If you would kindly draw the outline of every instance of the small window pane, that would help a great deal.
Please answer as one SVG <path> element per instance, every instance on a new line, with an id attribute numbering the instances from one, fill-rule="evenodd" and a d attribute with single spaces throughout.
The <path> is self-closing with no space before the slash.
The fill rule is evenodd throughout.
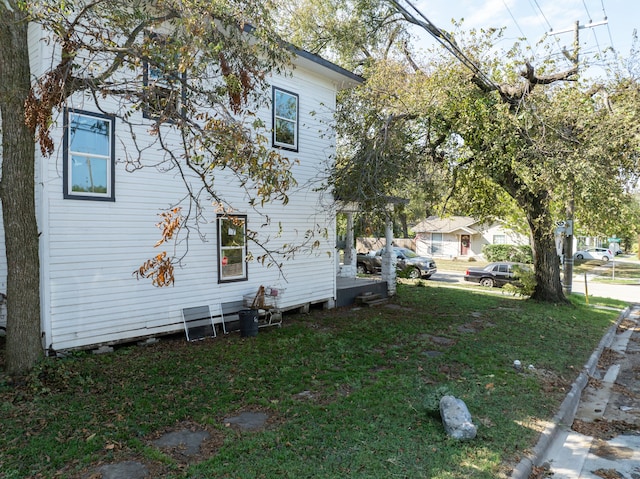
<path id="1" fill-rule="evenodd" d="M 105 159 L 84 157 L 73 155 L 71 169 L 71 190 L 74 192 L 85 192 L 106 194 L 108 191 L 107 187 L 108 169 L 109 162 Z"/>
<path id="2" fill-rule="evenodd" d="M 295 125 L 291 122 L 286 120 L 276 119 L 276 143 L 282 143 L 291 145 L 295 144 Z"/>
<path id="3" fill-rule="evenodd" d="M 110 121 L 78 115 L 72 115 L 70 123 L 70 148 L 72 151 L 99 155 L 109 156 L 110 152 L 109 145 L 110 127 Z"/>
<path id="4" fill-rule="evenodd" d="M 297 101 L 296 97 L 287 93 L 280 91 L 276 90 L 276 116 L 281 118 L 285 118 L 291 120 L 295 120 L 297 111 Z"/>
<path id="5" fill-rule="evenodd" d="M 228 219 L 221 219 L 221 242 L 223 247 L 240 246 L 244 246 L 244 222 L 241 220 L 235 221 Z"/>
<path id="6" fill-rule="evenodd" d="M 243 248 L 238 249 L 227 249 L 223 250 L 222 265 L 222 279 L 243 277 L 244 261 Z"/>

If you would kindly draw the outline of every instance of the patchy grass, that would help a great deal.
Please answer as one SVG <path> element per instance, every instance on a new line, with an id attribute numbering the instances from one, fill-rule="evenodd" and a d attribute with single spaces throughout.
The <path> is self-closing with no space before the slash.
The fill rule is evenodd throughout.
<path id="1" fill-rule="evenodd" d="M 236 334 L 189 344 L 180 337 L 171 337 L 147 347 L 125 346 L 108 355 L 74 354 L 65 359 L 44 361 L 24 385 L 12 385 L 0 376 L 0 469 L 4 478 L 49 477 L 88 477 L 98 464 L 135 459 L 148 465 L 156 477 L 180 478 L 335 477 L 376 478 L 402 477 L 448 479 L 505 477 L 537 439 L 542 421 L 551 419 L 580 369 L 618 313 L 577 304 L 551 306 L 506 296 L 442 287 L 430 281 L 416 285 L 400 284 L 394 302 L 384 307 L 313 312 L 309 315 L 286 315 L 282 329 L 261 330 L 256 338 L 241 338 Z M 151 438 L 186 423 L 199 425 L 216 434 L 216 444 L 195 463 L 182 463 L 151 446 Z M 436 409 L 437 399 L 447 392 L 464 399 L 478 427 L 478 437 L 470 442 L 456 442 L 446 436 Z M 256 432 L 240 432 L 225 426 L 223 419 L 240 411 L 264 411 L 271 417 L 267 426 Z M 511 365 L 516 358 L 536 370 L 517 373 Z M 4 343 L 0 343 L 0 356 L 4 354 Z"/>
<path id="2" fill-rule="evenodd" d="M 606 282 L 614 284 L 636 284 L 640 283 L 640 262 L 616 259 L 616 260 L 605 263 L 595 260 L 576 260 L 574 267 L 574 274 L 578 275 L 583 274 L 595 274 L 596 276 L 591 280 L 599 282 Z"/>

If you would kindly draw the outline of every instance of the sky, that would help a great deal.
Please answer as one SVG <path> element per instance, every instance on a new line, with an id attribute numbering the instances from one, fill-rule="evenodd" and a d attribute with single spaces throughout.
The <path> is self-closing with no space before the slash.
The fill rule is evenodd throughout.
<path id="1" fill-rule="evenodd" d="M 620 55 L 628 58 L 632 43 L 632 35 L 635 28 L 640 29 L 640 2 L 636 0 L 408 0 L 420 10 L 430 21 L 443 30 L 453 31 L 451 20 L 464 19 L 464 29 L 478 28 L 505 27 L 505 48 L 519 38 L 524 36 L 540 57 L 546 54 L 542 48 L 535 49 L 537 42 L 552 31 L 556 34 L 548 36 L 554 46 L 553 50 L 559 55 L 562 47 L 567 47 L 571 52 L 574 35 L 573 30 L 577 20 L 580 26 L 579 35 L 581 48 L 580 53 L 585 59 L 593 61 L 594 55 L 612 48 Z M 434 42 L 426 31 L 417 31 L 420 41 L 428 45 Z M 403 6 L 407 7 L 407 3 L 401 0 Z M 565 33 L 558 33 L 564 30 L 571 30 Z"/>

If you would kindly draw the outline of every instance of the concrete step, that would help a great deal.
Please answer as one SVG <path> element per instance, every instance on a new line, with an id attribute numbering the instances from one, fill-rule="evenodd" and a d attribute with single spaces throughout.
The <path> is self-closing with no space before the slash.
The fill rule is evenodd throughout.
<path id="1" fill-rule="evenodd" d="M 370 307 L 378 306 L 383 305 L 388 303 L 388 298 L 379 298 L 379 299 L 371 301 L 366 302 L 365 304 Z"/>

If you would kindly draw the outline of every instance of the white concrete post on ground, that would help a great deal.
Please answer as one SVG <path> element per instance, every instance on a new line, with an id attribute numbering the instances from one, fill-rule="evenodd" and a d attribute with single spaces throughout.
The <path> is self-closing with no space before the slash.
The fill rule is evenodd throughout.
<path id="1" fill-rule="evenodd" d="M 343 211 L 347 219 L 347 227 L 343 261 L 341 266 L 338 260 L 338 276 L 346 278 L 355 278 L 357 274 L 357 253 L 354 244 L 354 222 L 353 220 L 354 210 L 345 208 Z"/>
<path id="2" fill-rule="evenodd" d="M 387 217 L 385 228 L 385 234 L 386 244 L 384 252 L 381 259 L 381 274 L 382 280 L 387 282 L 388 296 L 394 296 L 396 292 L 396 265 L 397 259 L 393 247 L 393 228 L 391 219 Z"/>
<path id="3" fill-rule="evenodd" d="M 357 254 L 356 250 L 354 246 L 354 231 L 353 212 L 347 212 L 347 222 L 346 243 L 344 253 L 344 257 L 343 264 L 349 267 L 350 277 L 355 277 L 357 270 Z"/>

